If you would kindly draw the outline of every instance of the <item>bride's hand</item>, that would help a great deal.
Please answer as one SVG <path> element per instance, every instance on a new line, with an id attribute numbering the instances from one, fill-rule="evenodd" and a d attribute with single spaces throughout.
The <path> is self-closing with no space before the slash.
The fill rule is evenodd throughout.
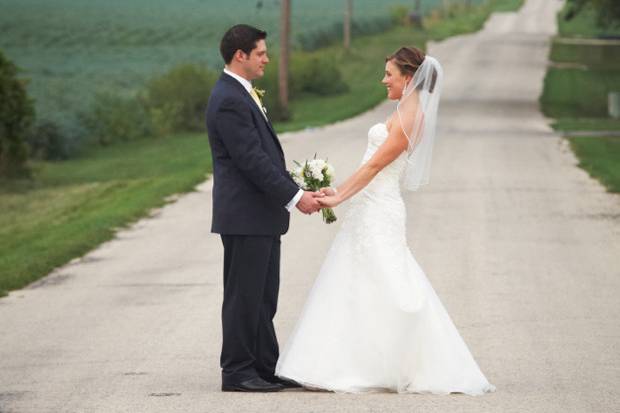
<path id="1" fill-rule="evenodd" d="M 316 198 L 317 202 L 324 208 L 331 208 L 335 207 L 341 203 L 342 202 L 339 196 L 337 195 L 334 195 L 330 196 L 326 196 L 322 198 Z"/>
<path id="2" fill-rule="evenodd" d="M 333 188 L 329 187 L 324 187 L 320 189 L 320 192 L 327 196 L 333 196 L 337 193 L 336 192 Z"/>

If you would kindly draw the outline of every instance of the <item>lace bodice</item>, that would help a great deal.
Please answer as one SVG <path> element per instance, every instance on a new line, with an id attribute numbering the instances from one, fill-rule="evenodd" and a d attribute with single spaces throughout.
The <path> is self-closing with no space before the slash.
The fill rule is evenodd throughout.
<path id="1" fill-rule="evenodd" d="M 399 183 L 400 177 L 404 170 L 406 163 L 406 153 L 403 153 L 391 163 L 383 168 L 379 173 L 364 190 L 365 192 L 372 191 L 370 192 L 378 191 L 382 193 L 391 192 L 395 191 L 395 195 L 400 194 Z M 377 123 L 370 128 L 368 132 L 368 145 L 362 161 L 362 164 L 368 161 L 385 141 L 388 135 L 387 126 L 383 123 Z"/>
<path id="2" fill-rule="evenodd" d="M 406 245 L 406 237 L 405 230 L 406 214 L 405 207 L 400 188 L 400 177 L 406 164 L 406 153 L 404 153 L 382 169 L 366 187 L 350 199 L 350 207 L 343 221 L 343 234 L 350 234 L 355 240 L 353 249 L 361 255 L 369 247 L 368 243 L 384 242 L 388 245 L 398 242 L 404 246 Z M 366 152 L 362 160 L 362 164 L 368 161 L 386 139 L 389 134 L 385 124 L 379 123 L 371 127 L 368 133 L 368 144 Z M 386 259 L 383 264 L 389 266 L 394 260 Z"/>

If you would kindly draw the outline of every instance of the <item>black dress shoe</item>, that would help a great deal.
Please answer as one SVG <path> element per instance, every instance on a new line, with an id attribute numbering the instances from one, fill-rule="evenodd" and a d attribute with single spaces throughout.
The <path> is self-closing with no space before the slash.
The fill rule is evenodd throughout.
<path id="1" fill-rule="evenodd" d="M 302 388 L 302 385 L 294 381 L 278 377 L 274 377 L 270 379 L 269 378 L 269 382 L 274 383 L 281 385 L 284 389 L 289 389 Z"/>
<path id="2" fill-rule="evenodd" d="M 256 377 L 237 384 L 222 384 L 222 391 L 227 392 L 276 392 L 280 391 L 284 388 L 282 385 L 275 383 L 271 383 L 259 377 Z"/>

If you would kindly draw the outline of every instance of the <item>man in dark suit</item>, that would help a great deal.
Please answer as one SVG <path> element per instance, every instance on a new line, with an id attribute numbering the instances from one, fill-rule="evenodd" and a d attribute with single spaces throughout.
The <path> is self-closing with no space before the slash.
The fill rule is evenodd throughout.
<path id="1" fill-rule="evenodd" d="M 287 172 L 282 148 L 251 81 L 264 76 L 264 66 L 269 62 L 264 32 L 248 25 L 236 25 L 229 29 L 222 38 L 220 50 L 226 65 L 224 72 L 213 88 L 207 108 L 207 125 L 213 161 L 214 179 L 212 232 L 220 234 L 224 248 L 224 297 L 222 309 L 223 342 L 220 363 L 222 370 L 222 391 L 278 391 L 284 388 L 299 386 L 276 377 L 274 373 L 279 351 L 273 320 L 276 312 L 279 286 L 280 236 L 288 231 L 289 211 L 294 207 L 307 214 L 318 211 L 320 206 L 316 199 L 323 194 L 301 190 Z"/>

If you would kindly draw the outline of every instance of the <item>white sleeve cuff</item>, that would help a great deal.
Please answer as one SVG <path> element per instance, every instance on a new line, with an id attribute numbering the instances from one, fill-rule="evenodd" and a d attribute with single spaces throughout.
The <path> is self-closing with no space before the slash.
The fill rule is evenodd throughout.
<path id="1" fill-rule="evenodd" d="M 289 212 L 291 211 L 293 207 L 295 207 L 303 195 L 304 191 L 301 189 L 299 189 L 299 190 L 291 200 L 285 207 Z"/>

